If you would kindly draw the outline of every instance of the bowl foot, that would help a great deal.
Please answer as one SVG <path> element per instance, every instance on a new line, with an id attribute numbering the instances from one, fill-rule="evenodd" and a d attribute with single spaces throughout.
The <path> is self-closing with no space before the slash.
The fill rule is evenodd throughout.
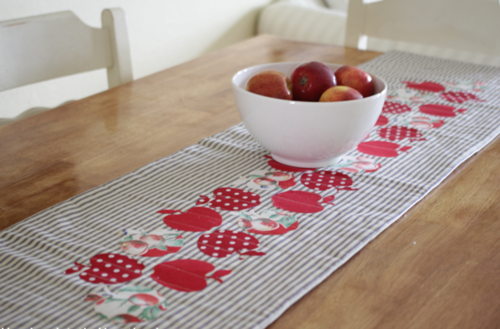
<path id="1" fill-rule="evenodd" d="M 322 160 L 301 161 L 299 160 L 291 159 L 279 156 L 273 153 L 271 153 L 272 158 L 278 162 L 291 166 L 295 167 L 304 168 L 315 168 L 326 167 L 337 163 L 341 158 L 341 156 L 334 157 Z"/>

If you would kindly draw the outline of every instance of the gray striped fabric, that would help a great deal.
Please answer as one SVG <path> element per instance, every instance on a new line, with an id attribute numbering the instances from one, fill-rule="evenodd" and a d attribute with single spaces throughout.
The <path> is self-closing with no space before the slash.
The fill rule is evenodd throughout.
<path id="1" fill-rule="evenodd" d="M 179 252 L 156 258 L 131 256 L 145 265 L 142 276 L 128 283 L 158 290 L 166 299 L 169 306 L 156 320 L 127 326 L 139 328 L 263 328 L 271 323 L 296 301 L 317 285 L 396 220 L 444 179 L 460 164 L 491 141 L 500 131 L 500 69 L 397 52 L 390 52 L 362 66 L 366 70 L 383 77 L 389 84 L 389 94 L 396 95 L 398 90 L 413 92 L 403 81 L 421 82 L 430 81 L 446 86 L 446 90 L 461 90 L 478 96 L 483 102 L 452 103 L 435 93 L 420 93 L 424 102 L 454 106 L 467 110 L 452 117 L 437 117 L 420 113 L 428 118 L 444 120 L 443 127 L 421 130 L 426 141 L 395 140 L 400 146 L 412 146 L 407 152 L 391 158 L 364 155 L 383 167 L 373 172 L 348 173 L 354 182 L 355 191 L 339 190 L 315 191 L 324 197 L 335 194 L 335 205 L 326 205 L 323 211 L 311 214 L 296 213 L 299 228 L 283 235 L 253 235 L 261 242 L 257 250 L 266 252 L 265 256 L 241 258 L 236 254 L 223 258 L 213 258 L 199 251 L 196 243 L 203 232 L 181 232 L 186 244 Z M 243 126 L 239 124 L 225 131 L 113 181 L 63 202 L 31 217 L 0 233 L 0 327 L 21 328 L 124 328 L 97 316 L 93 302 L 83 301 L 87 295 L 102 288 L 79 279 L 78 274 L 64 275 L 64 271 L 72 266 L 75 261 L 86 264 L 92 256 L 103 253 L 125 254 L 120 248 L 121 230 L 143 228 L 147 231 L 167 228 L 158 210 L 169 209 L 187 210 L 195 206 L 200 194 L 212 197 L 212 191 L 220 187 L 246 188 L 246 184 L 232 185 L 238 178 L 256 170 L 273 170 L 263 156 L 269 154 L 254 141 Z M 213 264 L 217 270 L 232 270 L 231 274 L 222 278 L 223 284 L 210 279 L 206 288 L 197 292 L 182 292 L 163 287 L 150 277 L 156 264 L 177 259 L 197 259 Z M 418 113 L 420 104 L 396 96 L 389 101 L 409 104 L 413 111 L 405 114 L 385 114 L 389 121 L 388 125 L 402 125 Z M 241 231 L 237 223 L 240 211 L 221 211 L 224 223 L 216 229 Z M 261 204 L 253 209 L 258 213 L 274 207 L 271 198 L 277 191 L 251 190 L 261 196 Z M 294 173 L 298 184 L 290 190 L 313 191 L 300 183 L 300 173 Z M 385 141 L 374 129 L 368 140 Z M 348 156 L 363 156 L 355 149 Z M 111 291 L 122 285 L 108 285 Z"/>

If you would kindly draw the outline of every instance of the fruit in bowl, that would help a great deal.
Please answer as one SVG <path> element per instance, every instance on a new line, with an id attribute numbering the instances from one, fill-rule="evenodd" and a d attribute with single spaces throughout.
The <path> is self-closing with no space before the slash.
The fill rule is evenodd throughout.
<path id="1" fill-rule="evenodd" d="M 335 76 L 339 85 L 347 86 L 355 89 L 361 93 L 363 97 L 368 97 L 374 95 L 374 83 L 372 77 L 366 72 L 356 67 L 350 66 L 343 66 L 335 71 Z"/>
<path id="2" fill-rule="evenodd" d="M 337 86 L 327 89 L 321 96 L 318 102 L 330 102 L 343 101 L 359 99 L 363 98 L 362 94 L 357 90 L 347 86 Z"/>
<path id="3" fill-rule="evenodd" d="M 264 96 L 288 100 L 292 100 L 291 82 L 287 75 L 281 72 L 273 70 L 265 70 L 254 75 L 248 82 L 246 87 L 248 91 Z"/>
<path id="4" fill-rule="evenodd" d="M 342 155 L 356 148 L 359 143 L 367 136 L 374 126 L 382 110 L 388 87 L 382 78 L 371 74 L 374 86 L 374 95 L 347 101 L 317 102 L 286 100 L 269 97 L 264 97 L 246 90 L 247 83 L 254 75 L 266 70 L 274 70 L 290 76 L 297 67 L 303 63 L 295 62 L 285 62 L 259 65 L 243 69 L 234 75 L 232 81 L 233 90 L 238 110 L 245 126 L 255 140 L 271 153 L 274 160 L 290 166 L 309 168 L 327 166 L 336 163 Z M 342 65 L 323 63 L 334 72 Z"/>
<path id="5" fill-rule="evenodd" d="M 333 71 L 327 66 L 322 63 L 315 61 L 301 64 L 295 68 L 291 75 L 293 98 L 294 100 L 303 101 L 318 101 L 322 95 L 327 89 L 336 86 L 336 80 Z"/>

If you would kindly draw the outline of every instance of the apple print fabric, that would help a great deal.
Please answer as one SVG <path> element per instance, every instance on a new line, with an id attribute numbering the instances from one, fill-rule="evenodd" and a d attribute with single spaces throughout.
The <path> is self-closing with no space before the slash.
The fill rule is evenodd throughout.
<path id="1" fill-rule="evenodd" d="M 294 213 L 278 209 L 268 209 L 263 211 L 259 214 L 253 211 L 245 212 L 241 212 L 238 220 L 238 224 L 242 230 L 244 230 L 250 233 L 266 235 L 281 235 L 297 229 L 299 224 Z"/>
<path id="2" fill-rule="evenodd" d="M 141 276 L 144 265 L 133 259 L 122 255 L 111 253 L 106 253 L 93 256 L 89 261 L 91 265 L 86 265 L 75 262 L 73 267 L 66 270 L 64 274 L 68 275 L 78 272 L 81 279 L 87 282 L 95 284 L 116 284 L 130 281 Z"/>
<path id="3" fill-rule="evenodd" d="M 228 230 L 220 230 L 207 234 L 203 234 L 198 240 L 197 244 L 200 251 L 209 256 L 219 258 L 224 258 L 235 253 L 239 255 L 241 260 L 245 256 L 261 256 L 265 255 L 265 252 L 255 251 L 259 246 L 259 240 L 251 235 L 243 232 Z"/>
<path id="4" fill-rule="evenodd" d="M 204 207 L 193 207 L 184 212 L 180 210 L 171 210 L 169 209 L 156 211 L 159 213 L 168 215 L 164 217 L 163 222 L 170 228 L 183 231 L 200 232 L 209 230 L 222 224 L 222 216 L 217 211 Z"/>
<path id="5" fill-rule="evenodd" d="M 168 304 L 164 297 L 157 291 L 147 287 L 131 285 L 126 285 L 113 292 L 105 287 L 102 292 L 90 294 L 85 298 L 85 301 L 94 303 L 94 309 L 97 315 L 102 319 L 119 324 L 123 324 L 143 322 L 154 320 L 160 316 L 163 312 L 167 310 Z"/>
<path id="6" fill-rule="evenodd" d="M 222 278 L 228 275 L 233 271 L 229 270 L 218 270 L 214 272 L 215 268 L 212 264 L 204 261 L 193 259 L 181 259 L 179 260 L 169 261 L 158 264 L 154 268 L 154 272 L 151 276 L 152 279 L 162 285 L 171 289 L 184 292 L 196 292 L 205 289 L 208 285 L 207 280 L 212 279 L 222 284 L 223 282 Z"/>
<path id="7" fill-rule="evenodd" d="M 233 211 L 237 211 L 254 207 L 260 205 L 260 196 L 255 193 L 236 188 L 222 187 L 224 188 L 218 188 L 213 191 L 214 197 L 212 200 L 208 196 L 200 195 L 200 199 L 196 202 L 197 205 L 201 205 L 208 204 L 211 208 L 215 208 L 217 210 Z"/>
<path id="8" fill-rule="evenodd" d="M 247 187 L 251 189 L 262 190 L 273 190 L 275 191 L 290 188 L 296 185 L 294 174 L 277 171 L 256 170 L 244 177 L 242 177 L 237 181 L 233 184 L 238 185 L 242 183 L 246 183 Z"/>
<path id="9" fill-rule="evenodd" d="M 182 248 L 184 241 L 181 234 L 170 230 L 156 230 L 148 233 L 144 230 L 138 230 L 128 229 L 123 232 L 125 236 L 120 242 L 120 246 L 123 251 L 134 256 L 153 257 L 158 257 L 177 252 Z"/>
<path id="10" fill-rule="evenodd" d="M 382 77 L 388 84 L 388 97 L 378 124 L 358 146 L 343 156 L 339 163 L 323 168 L 298 168 L 279 163 L 255 141 L 242 124 L 236 126 L 41 212 L 0 233 L 0 262 L 2 266 L 0 322 L 6 328 L 112 328 L 116 327 L 173 328 L 266 328 L 290 306 L 342 265 L 423 198 L 457 167 L 500 133 L 500 69 L 397 52 L 389 52 L 360 67 Z"/>

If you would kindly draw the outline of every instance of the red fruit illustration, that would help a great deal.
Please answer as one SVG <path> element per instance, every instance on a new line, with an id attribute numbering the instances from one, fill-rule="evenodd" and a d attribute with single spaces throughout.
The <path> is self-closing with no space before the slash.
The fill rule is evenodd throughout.
<path id="1" fill-rule="evenodd" d="M 272 197 L 273 205 L 278 208 L 293 212 L 304 213 L 314 213 L 322 211 L 325 208 L 319 203 L 324 203 L 333 205 L 332 200 L 333 202 L 334 196 L 330 196 L 326 197 L 321 201 L 322 197 L 318 194 L 313 192 L 297 191 L 287 191 L 276 194 Z"/>
<path id="2" fill-rule="evenodd" d="M 409 81 L 403 81 L 407 86 L 407 88 L 410 88 L 428 92 L 441 92 L 445 91 L 445 87 L 442 85 L 438 83 L 428 81 L 420 82 L 422 83 L 417 83 Z"/>
<path id="3" fill-rule="evenodd" d="M 411 111 L 411 107 L 407 105 L 402 104 L 394 102 L 390 102 L 386 101 L 384 104 L 382 111 L 383 113 L 394 114 L 399 114 L 409 112 Z"/>
<path id="4" fill-rule="evenodd" d="M 268 161 L 268 165 L 275 169 L 283 171 L 295 172 L 299 172 L 312 171 L 317 169 L 315 168 L 305 168 L 295 167 L 283 164 L 278 162 L 268 155 L 263 156 L 271 160 Z"/>
<path id="5" fill-rule="evenodd" d="M 403 126 L 392 126 L 388 127 L 385 127 L 378 130 L 379 137 L 394 141 L 398 141 L 407 138 L 412 142 L 415 141 L 424 141 L 426 140 L 423 136 L 421 132 L 414 128 L 410 128 Z"/>
<path id="6" fill-rule="evenodd" d="M 286 233 L 297 229 L 299 225 L 298 221 L 295 222 L 287 228 L 274 221 L 270 219 L 265 218 L 261 218 L 254 220 L 250 220 L 242 218 L 238 219 L 238 223 L 242 228 L 250 233 L 265 235 L 281 235 Z"/>
<path id="7" fill-rule="evenodd" d="M 354 184 L 352 180 L 349 176 L 345 174 L 340 172 L 326 171 L 320 171 L 312 173 L 306 173 L 302 174 L 301 179 L 301 183 L 305 186 L 312 189 L 317 190 L 324 191 L 329 189 L 334 188 L 338 190 L 358 190 L 348 187 Z"/>
<path id="8" fill-rule="evenodd" d="M 376 123 L 375 122 L 375 126 L 383 126 L 387 124 L 388 124 L 389 121 L 388 118 L 383 115 L 380 115 Z"/>
<path id="9" fill-rule="evenodd" d="M 419 107 L 419 111 L 423 113 L 436 116 L 447 117 L 455 117 L 457 112 L 458 113 L 463 113 L 467 110 L 465 109 L 457 109 L 453 106 L 444 105 L 438 104 L 426 104 Z"/>
<path id="10" fill-rule="evenodd" d="M 262 256 L 267 253 L 252 250 L 259 247 L 259 240 L 256 238 L 246 233 L 227 230 L 220 230 L 207 234 L 203 234 L 198 240 L 197 244 L 200 251 L 209 256 L 219 258 L 224 258 L 234 253 L 236 253 L 242 256 Z M 250 251 L 240 252 L 245 249 Z"/>
<path id="11" fill-rule="evenodd" d="M 163 311 L 167 310 L 168 304 L 164 297 L 157 291 L 147 287 L 131 285 L 122 286 L 114 292 L 110 291 L 107 286 L 102 287 L 104 291 L 100 294 L 92 294 L 88 295 L 85 301 L 95 301 L 94 309 L 101 319 L 105 319 L 110 321 L 122 323 L 128 323 L 143 322 L 153 320 L 159 317 Z"/>
<path id="12" fill-rule="evenodd" d="M 465 92 L 460 92 L 450 91 L 441 94 L 440 97 L 450 102 L 454 103 L 458 103 L 460 104 L 469 101 L 478 102 L 482 102 L 486 101 L 479 98 L 475 95 L 471 93 Z"/>
<path id="13" fill-rule="evenodd" d="M 75 262 L 75 266 L 65 271 L 66 275 L 78 272 L 85 270 L 78 275 L 83 280 L 90 283 L 97 284 L 101 283 L 110 284 L 124 283 L 137 278 L 141 276 L 144 265 L 126 256 L 112 253 L 94 255 L 90 260 L 90 266 L 85 265 Z"/>
<path id="14" fill-rule="evenodd" d="M 167 215 L 163 220 L 166 225 L 173 229 L 194 232 L 200 232 L 209 230 L 222 224 L 222 216 L 217 212 L 211 209 L 204 207 L 194 207 L 184 212 L 177 210 L 163 210 L 157 211 L 158 213 L 167 214 Z"/>
<path id="15" fill-rule="evenodd" d="M 231 273 L 231 270 L 221 270 L 215 271 L 211 276 L 205 276 L 216 268 L 211 264 L 204 261 L 192 259 L 181 259 L 179 260 L 169 261 L 158 264 L 154 268 L 154 272 L 151 276 L 152 279 L 164 286 L 178 291 L 191 292 L 203 290 L 207 285 L 207 279 L 213 279 L 221 283 L 222 283 L 221 277 L 225 276 Z"/>
<path id="16" fill-rule="evenodd" d="M 197 205 L 209 203 L 209 206 L 218 210 L 237 211 L 254 207 L 260 205 L 260 196 L 254 193 L 246 191 L 236 188 L 222 187 L 217 189 L 213 191 L 215 198 L 211 201 L 208 196 L 200 195 L 200 199 L 196 203 Z"/>
<path id="17" fill-rule="evenodd" d="M 383 141 L 370 141 L 364 142 L 359 144 L 357 148 L 358 151 L 365 154 L 382 157 L 395 157 L 399 155 L 398 151 L 403 152 L 407 152 L 412 147 L 410 146 L 400 147 L 400 145 L 395 143 Z"/>

